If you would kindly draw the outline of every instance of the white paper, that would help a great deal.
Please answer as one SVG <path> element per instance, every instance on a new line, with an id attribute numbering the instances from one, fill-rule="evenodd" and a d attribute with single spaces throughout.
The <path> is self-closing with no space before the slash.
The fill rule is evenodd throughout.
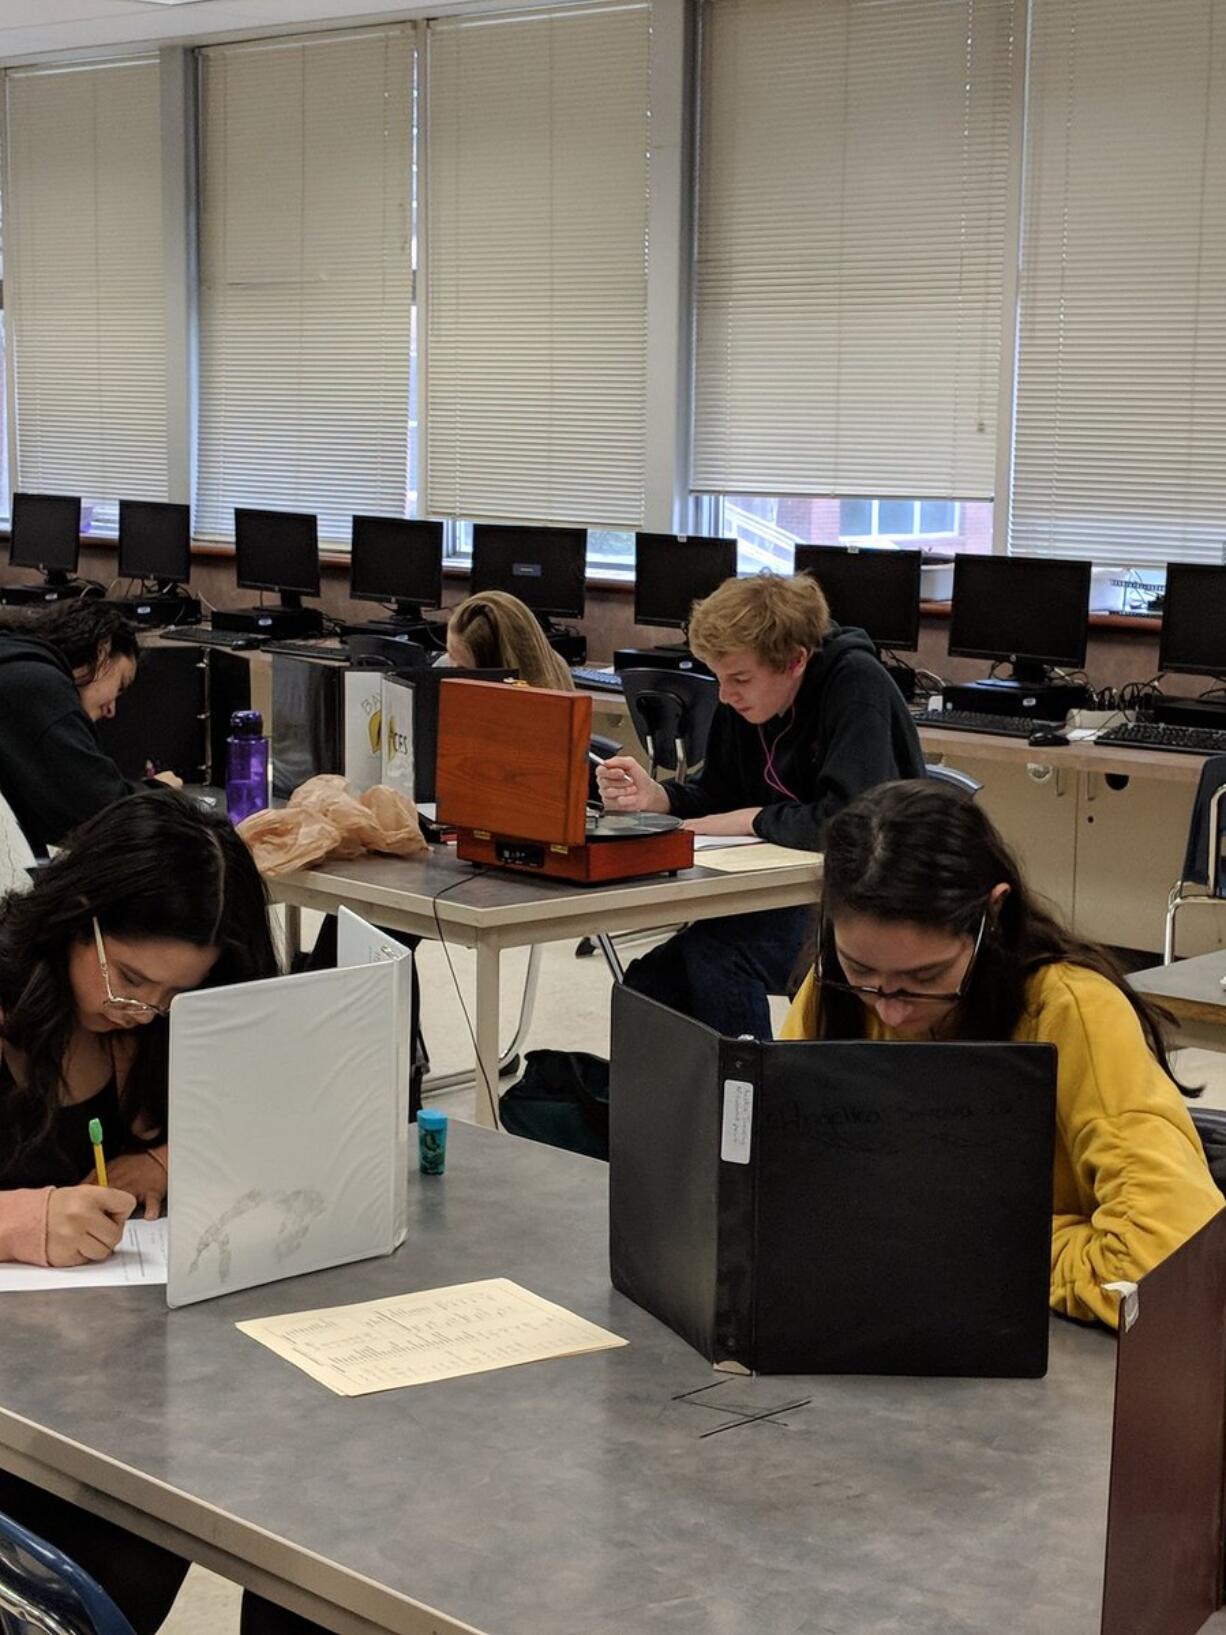
<path id="1" fill-rule="evenodd" d="M 46 1267 L 5 1263 L 0 1265 L 0 1292 L 43 1291 L 56 1289 L 148 1284 L 164 1285 L 167 1280 L 167 1219 L 153 1220 L 129 1220 L 116 1250 L 103 1262 L 74 1267 Z"/>
<path id="2" fill-rule="evenodd" d="M 505 1279 L 490 1279 L 438 1289 L 408 1293 L 374 1301 L 238 1323 L 236 1327 L 341 1396 L 353 1396 L 458 1377 L 521 1364 L 623 1346 L 627 1341 Z"/>
<path id="3" fill-rule="evenodd" d="M 694 839 L 695 850 L 721 849 L 740 846 L 759 845 L 763 843 L 758 835 L 738 836 L 725 836 L 697 834 Z"/>
<path id="4" fill-rule="evenodd" d="M 382 773 L 382 671 L 346 670 L 343 679 L 344 703 L 344 776 L 360 791 L 380 782 Z"/>
<path id="5" fill-rule="evenodd" d="M 412 801 L 415 796 L 415 756 L 413 735 L 415 691 L 411 683 L 385 674 L 382 678 L 382 759 L 381 782 L 402 792 Z"/>
<path id="6" fill-rule="evenodd" d="M 752 1137 L 753 1083 L 729 1079 L 724 1082 L 724 1090 L 720 1156 L 723 1161 L 745 1165 L 750 1162 Z"/>

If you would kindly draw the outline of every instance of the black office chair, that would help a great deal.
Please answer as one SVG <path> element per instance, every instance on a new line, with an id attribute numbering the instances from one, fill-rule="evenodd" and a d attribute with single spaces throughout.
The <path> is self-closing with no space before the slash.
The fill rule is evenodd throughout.
<path id="1" fill-rule="evenodd" d="M 689 772 L 702 762 L 719 695 L 718 683 L 709 676 L 682 671 L 643 668 L 620 672 L 626 701 L 634 727 L 648 755 L 653 779 L 659 770 L 671 771 L 679 783 L 684 783 Z"/>
<path id="2" fill-rule="evenodd" d="M 1169 894 L 1164 933 L 1164 965 L 1174 961 L 1175 925 L 1177 910 L 1194 903 L 1220 903 L 1226 896 L 1226 870 L 1223 866 L 1222 849 L 1224 836 L 1222 804 L 1226 796 L 1226 755 L 1213 755 L 1203 762 L 1191 816 L 1182 872 Z M 1184 891 L 1187 886 L 1199 887 L 1197 891 Z"/>

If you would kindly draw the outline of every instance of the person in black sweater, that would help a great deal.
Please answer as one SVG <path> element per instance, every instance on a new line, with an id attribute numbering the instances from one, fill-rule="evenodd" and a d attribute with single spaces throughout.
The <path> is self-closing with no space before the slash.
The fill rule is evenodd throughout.
<path id="1" fill-rule="evenodd" d="M 39 854 L 60 843 L 76 825 L 144 786 L 127 780 L 98 744 L 93 723 L 113 717 L 121 694 L 135 677 L 140 653 L 135 629 L 113 605 L 96 599 L 84 598 L 59 603 L 32 614 L 6 614 L 0 622 L 0 789 L 32 849 Z M 165 772 L 156 780 L 179 787 L 178 778 Z"/>
<path id="2" fill-rule="evenodd" d="M 656 783 L 630 756 L 613 757 L 596 770 L 602 800 L 610 812 L 649 811 L 678 814 L 696 834 L 757 837 L 787 847 L 821 851 L 827 821 L 862 792 L 880 783 L 925 775 L 920 743 L 905 702 L 864 631 L 835 626 L 816 580 L 765 575 L 728 581 L 695 608 L 689 631 L 692 650 L 711 667 L 721 691 L 700 774 L 683 786 Z M 626 984 L 729 1035 L 771 1036 L 768 994 L 787 992 L 806 936 L 809 911 L 798 907 L 696 922 L 629 966 Z"/>

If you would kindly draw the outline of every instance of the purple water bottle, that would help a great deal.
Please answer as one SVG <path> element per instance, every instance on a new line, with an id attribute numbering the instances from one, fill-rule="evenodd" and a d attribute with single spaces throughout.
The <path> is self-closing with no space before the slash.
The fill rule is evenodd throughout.
<path id="1" fill-rule="evenodd" d="M 236 825 L 253 813 L 266 809 L 269 804 L 269 739 L 263 735 L 263 720 L 259 710 L 235 711 L 231 717 L 231 735 L 227 741 L 227 764 L 226 787 L 227 810 L 231 821 Z"/>

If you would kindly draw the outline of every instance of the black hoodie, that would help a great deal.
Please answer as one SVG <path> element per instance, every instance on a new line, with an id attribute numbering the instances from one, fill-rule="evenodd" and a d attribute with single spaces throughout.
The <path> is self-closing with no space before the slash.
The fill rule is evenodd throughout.
<path id="1" fill-rule="evenodd" d="M 883 782 L 924 776 L 924 763 L 917 732 L 901 693 L 880 662 L 874 644 L 863 630 L 832 625 L 820 648 L 810 658 L 793 707 L 758 728 L 722 702 L 716 709 L 701 774 L 687 785 L 664 784 L 672 812 L 687 819 L 760 805 L 753 829 L 763 840 L 794 848 L 821 850 L 826 821 L 862 792 Z M 789 801 L 765 781 L 766 754 L 770 752 L 777 780 L 797 797 Z"/>
<path id="2" fill-rule="evenodd" d="M 71 828 L 143 786 L 126 781 L 113 761 L 99 747 L 91 721 L 84 710 L 68 661 L 50 644 L 33 636 L 0 633 L 0 788 L 32 848 L 39 854 L 62 841 Z"/>

